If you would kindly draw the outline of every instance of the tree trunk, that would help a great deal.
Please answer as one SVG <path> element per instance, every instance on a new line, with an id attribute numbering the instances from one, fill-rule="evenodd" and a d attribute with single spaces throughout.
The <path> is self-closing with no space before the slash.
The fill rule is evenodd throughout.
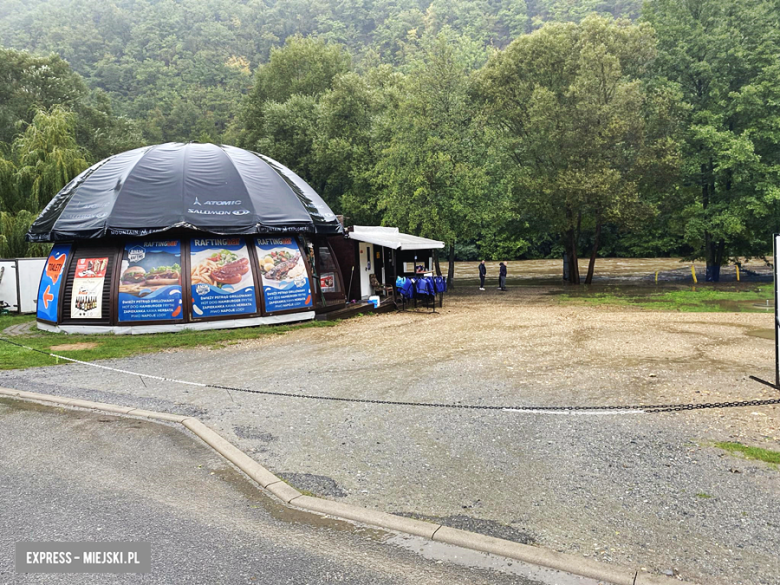
<path id="1" fill-rule="evenodd" d="M 705 259 L 706 264 L 705 281 L 710 282 L 719 282 L 720 263 L 717 258 L 716 244 L 709 229 L 705 229 L 704 235 Z M 708 209 L 712 196 L 714 196 L 715 188 L 713 175 L 714 167 L 711 159 L 707 165 L 703 164 L 701 168 L 702 172 L 702 207 L 705 212 Z"/>
<path id="2" fill-rule="evenodd" d="M 577 248 L 575 232 L 573 229 L 566 232 L 565 243 L 566 252 L 569 266 L 569 277 L 568 282 L 572 284 L 580 284 L 580 280 L 578 266 Z"/>
<path id="3" fill-rule="evenodd" d="M 438 250 L 434 249 L 433 252 L 434 258 L 435 272 L 437 276 L 442 276 L 441 268 L 440 265 L 440 261 L 438 253 Z"/>
<path id="4" fill-rule="evenodd" d="M 447 284 L 448 288 L 454 288 L 454 274 L 455 254 L 454 243 L 451 243 L 449 249 L 449 264 L 448 269 Z"/>
<path id="5" fill-rule="evenodd" d="M 600 234 L 602 227 L 601 220 L 597 221 L 596 230 L 594 238 L 594 242 L 590 259 L 586 278 L 585 283 L 587 285 L 591 284 L 594 272 L 596 258 L 599 247 Z"/>

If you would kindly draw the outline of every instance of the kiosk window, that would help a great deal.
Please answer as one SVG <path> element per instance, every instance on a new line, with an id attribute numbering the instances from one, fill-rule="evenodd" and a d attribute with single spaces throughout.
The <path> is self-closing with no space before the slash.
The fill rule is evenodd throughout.
<path id="1" fill-rule="evenodd" d="M 318 251 L 320 274 L 320 287 L 323 293 L 334 292 L 340 292 L 339 280 L 336 276 L 336 266 L 329 248 L 325 246 L 319 246 Z"/>

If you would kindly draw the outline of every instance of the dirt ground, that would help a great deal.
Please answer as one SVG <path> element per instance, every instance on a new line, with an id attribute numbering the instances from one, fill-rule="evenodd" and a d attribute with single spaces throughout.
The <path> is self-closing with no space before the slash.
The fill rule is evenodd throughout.
<path id="1" fill-rule="evenodd" d="M 780 407 L 768 406 L 653 414 L 576 416 L 337 403 L 226 392 L 155 382 L 78 365 L 1 373 L 0 385 L 196 415 L 294 485 L 324 496 L 400 514 L 436 518 L 442 522 L 568 552 L 715 585 L 777 585 L 780 581 L 780 473 L 775 466 L 728 455 L 712 443 L 729 440 L 780 451 Z M 753 333 L 772 328 L 772 314 L 651 312 L 628 307 L 562 305 L 546 286 L 514 286 L 506 293 L 463 285 L 448 295 L 438 314 L 396 313 L 352 319 L 332 328 L 300 330 L 285 335 L 234 343 L 217 350 L 175 351 L 101 363 L 125 369 L 176 378 L 282 392 L 417 402 L 534 406 L 696 403 L 778 397 L 778 392 L 748 379 L 749 375 L 773 377 L 774 343 Z"/>

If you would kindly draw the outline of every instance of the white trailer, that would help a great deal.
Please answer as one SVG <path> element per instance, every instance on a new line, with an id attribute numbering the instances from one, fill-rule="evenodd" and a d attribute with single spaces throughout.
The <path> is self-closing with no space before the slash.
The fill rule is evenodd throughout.
<path id="1" fill-rule="evenodd" d="M 11 312 L 20 313 L 35 313 L 37 309 L 37 299 L 39 282 L 46 262 L 46 258 L 18 258 L 14 259 L 0 259 L 0 304 L 7 303 Z"/>

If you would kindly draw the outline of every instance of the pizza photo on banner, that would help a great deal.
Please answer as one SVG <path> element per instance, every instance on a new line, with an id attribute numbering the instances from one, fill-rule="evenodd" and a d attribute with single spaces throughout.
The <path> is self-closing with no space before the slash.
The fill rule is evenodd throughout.
<path id="1" fill-rule="evenodd" d="M 46 262 L 39 286 L 37 306 L 37 318 L 57 323 L 58 315 L 59 293 L 63 279 L 65 265 L 71 249 L 70 244 L 57 244 L 54 245 Z"/>
<path id="2" fill-rule="evenodd" d="M 257 313 L 257 308 L 253 276 L 249 260 L 248 250 L 243 238 L 194 238 L 191 243 L 190 252 L 190 264 L 193 318 L 211 317 Z"/>
<path id="3" fill-rule="evenodd" d="M 74 278 L 73 291 L 71 302 L 71 319 L 100 319 L 102 312 L 102 297 L 106 271 L 108 264 L 108 256 L 99 258 L 81 258 L 77 262 Z"/>
<path id="4" fill-rule="evenodd" d="M 141 321 L 176 320 L 183 318 L 183 308 L 181 278 L 181 245 L 179 240 L 154 240 L 150 241 L 130 242 L 125 245 L 122 261 L 118 301 L 118 318 L 120 322 Z"/>
<path id="5" fill-rule="evenodd" d="M 280 238 L 256 238 L 256 244 L 266 312 L 272 312 L 307 308 L 312 306 L 311 288 L 305 264 L 296 239 L 288 237 Z"/>

